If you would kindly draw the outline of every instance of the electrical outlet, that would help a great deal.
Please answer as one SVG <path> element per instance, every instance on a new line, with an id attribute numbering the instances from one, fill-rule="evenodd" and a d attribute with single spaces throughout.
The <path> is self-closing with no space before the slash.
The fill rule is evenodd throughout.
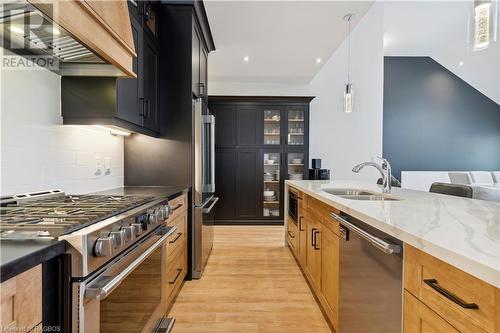
<path id="1" fill-rule="evenodd" d="M 102 157 L 96 156 L 95 157 L 95 170 L 94 175 L 97 176 L 101 176 L 103 173 L 103 164 L 104 162 Z"/>
<path id="2" fill-rule="evenodd" d="M 104 174 L 106 175 L 110 175 L 111 173 L 111 157 L 105 157 L 104 160 Z"/>

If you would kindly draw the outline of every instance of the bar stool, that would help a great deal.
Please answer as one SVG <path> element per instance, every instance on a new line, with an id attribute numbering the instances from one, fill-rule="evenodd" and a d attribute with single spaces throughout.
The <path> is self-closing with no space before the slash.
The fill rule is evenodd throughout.
<path id="1" fill-rule="evenodd" d="M 473 189 L 471 186 L 455 184 L 451 184 L 435 182 L 431 186 L 429 192 L 435 193 L 439 193 L 449 195 L 468 198 L 473 198 Z"/>

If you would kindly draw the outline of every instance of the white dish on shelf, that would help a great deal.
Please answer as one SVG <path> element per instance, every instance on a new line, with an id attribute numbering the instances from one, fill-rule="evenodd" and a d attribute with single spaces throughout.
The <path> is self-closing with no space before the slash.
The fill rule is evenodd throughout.
<path id="1" fill-rule="evenodd" d="M 265 164 L 271 165 L 275 163 L 275 160 L 269 159 L 265 161 Z"/>
<path id="2" fill-rule="evenodd" d="M 266 197 L 270 197 L 274 196 L 274 194 L 275 192 L 271 190 L 267 190 L 265 191 L 264 192 L 264 196 Z"/>
<path id="3" fill-rule="evenodd" d="M 299 158 L 295 158 L 291 160 L 291 163 L 294 164 L 302 164 L 303 160 Z"/>
<path id="4" fill-rule="evenodd" d="M 276 196 L 270 196 L 268 197 L 264 196 L 264 201 L 267 202 L 275 202 L 277 198 Z"/>

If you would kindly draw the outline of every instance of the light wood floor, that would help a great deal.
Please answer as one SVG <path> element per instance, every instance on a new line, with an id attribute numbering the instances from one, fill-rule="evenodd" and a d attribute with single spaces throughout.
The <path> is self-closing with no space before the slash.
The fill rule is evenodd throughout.
<path id="1" fill-rule="evenodd" d="M 194 332 L 243 333 L 264 332 L 295 332 L 312 333 L 331 332 L 309 288 L 288 248 L 284 246 L 283 227 L 255 226 L 248 227 L 230 226 L 217 226 L 215 230 L 214 248 L 201 280 L 186 281 L 169 315 L 177 318 L 172 333 Z"/>

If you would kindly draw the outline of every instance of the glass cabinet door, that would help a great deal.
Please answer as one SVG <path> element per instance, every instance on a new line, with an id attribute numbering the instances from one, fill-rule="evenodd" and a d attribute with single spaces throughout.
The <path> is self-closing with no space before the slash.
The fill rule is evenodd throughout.
<path id="1" fill-rule="evenodd" d="M 288 171 L 287 178 L 291 180 L 303 180 L 304 178 L 304 153 L 288 153 L 287 156 L 287 169 Z"/>
<path id="2" fill-rule="evenodd" d="M 287 115 L 288 133 L 287 138 L 288 136 L 287 145 L 296 145 L 300 146 L 304 145 L 305 121 L 305 116 L 304 118 L 305 112 L 302 110 L 288 110 Z"/>
<path id="3" fill-rule="evenodd" d="M 263 180 L 264 184 L 263 203 L 263 217 L 280 217 L 280 171 L 281 153 L 277 152 L 264 152 L 263 155 L 264 171 Z"/>
<path id="4" fill-rule="evenodd" d="M 264 110 L 264 145 L 281 145 L 280 139 L 281 135 L 280 130 L 280 121 L 281 119 L 279 110 Z"/>

